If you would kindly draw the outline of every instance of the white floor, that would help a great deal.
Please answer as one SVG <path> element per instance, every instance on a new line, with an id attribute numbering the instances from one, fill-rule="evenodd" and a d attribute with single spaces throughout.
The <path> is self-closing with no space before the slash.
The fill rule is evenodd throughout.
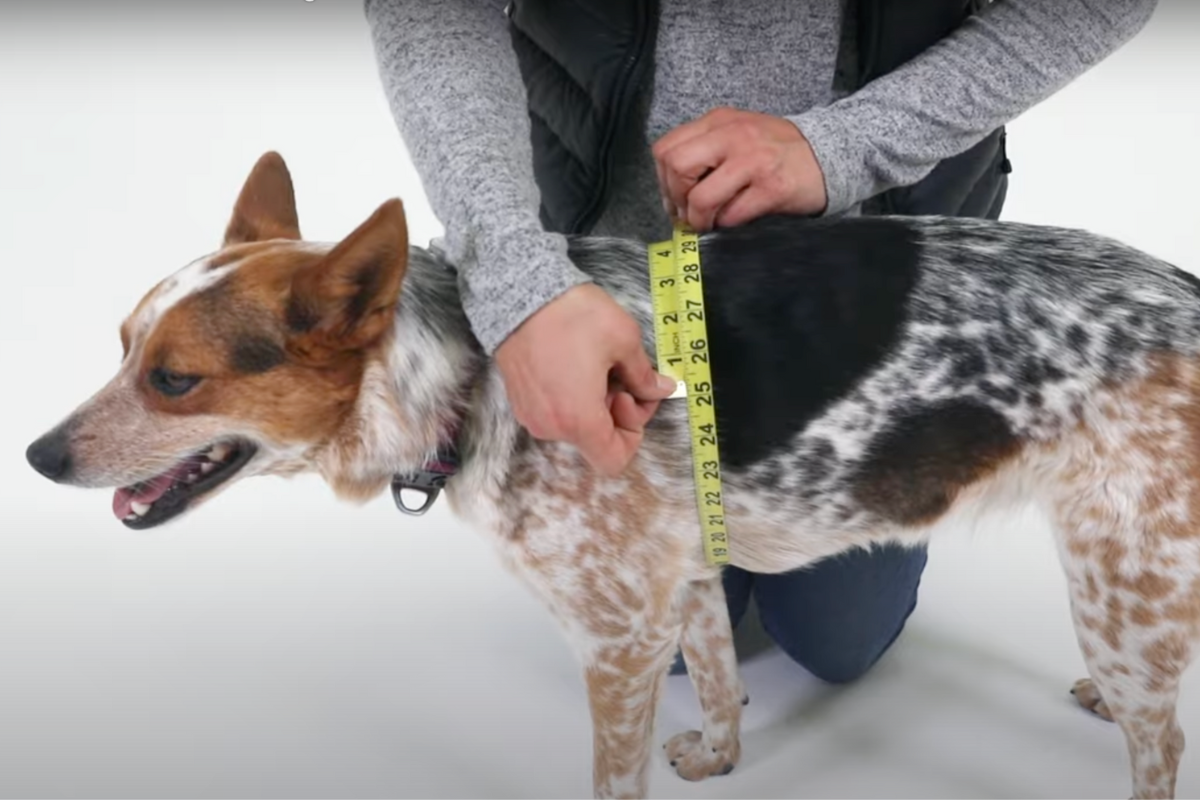
<path id="1" fill-rule="evenodd" d="M 3 797 L 556 797 L 589 795 L 590 739 L 581 680 L 550 618 L 492 558 L 485 542 L 438 509 L 421 522 L 401 517 L 384 497 L 360 509 L 338 505 L 316 479 L 248 481 L 196 515 L 161 531 L 133 534 L 110 517 L 108 494 L 52 487 L 24 465 L 24 446 L 100 385 L 120 360 L 116 325 L 150 283 L 215 245 L 244 172 L 263 149 L 278 148 L 292 163 L 305 233 L 324 240 L 345 234 L 389 195 L 404 196 L 415 242 L 438 233 L 384 105 L 356 2 L 210 6 L 156 18 L 101 4 L 59 19 L 45 12 L 10 12 L 0 28 L 0 263 L 12 283 L 0 323 L 5 373 L 0 438 L 0 791 Z M 820 686 L 772 650 L 743 664 L 749 693 L 742 762 L 731 776 L 687 784 L 657 760 L 651 790 L 659 797 L 1128 797 L 1124 745 L 1116 729 L 1077 710 L 1066 691 L 1084 669 L 1073 642 L 1062 581 L 1045 528 L 1037 518 L 1019 517 L 972 532 L 952 531 L 935 545 L 918 609 L 902 639 L 866 680 L 839 692 Z M 1200 273 L 1200 217 L 1194 144 L 1200 140 L 1200 55 L 1189 49 L 1200 15 L 1165 0 L 1150 27 L 1129 48 L 1012 126 L 1013 187 L 1007 217 L 1090 228 L 1121 238 Z M 660 718 L 660 739 L 697 723 L 696 705 L 686 678 L 673 678 Z M 1200 742 L 1195 669 L 1181 701 L 1183 727 Z M 1200 796 L 1200 757 L 1184 756 L 1179 795 Z"/>

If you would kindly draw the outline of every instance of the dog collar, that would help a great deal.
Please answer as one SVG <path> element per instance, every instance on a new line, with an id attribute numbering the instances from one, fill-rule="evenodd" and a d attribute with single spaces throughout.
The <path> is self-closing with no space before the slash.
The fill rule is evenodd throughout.
<path id="1" fill-rule="evenodd" d="M 450 443 L 439 448 L 435 457 L 413 472 L 394 475 L 392 481 L 392 494 L 397 507 L 401 512 L 413 516 L 420 516 L 427 512 L 434 504 L 448 480 L 458 472 L 460 464 L 456 442 L 456 437 L 451 437 Z M 414 508 L 407 505 L 402 495 L 405 490 L 424 494 L 424 502 L 418 507 Z"/>

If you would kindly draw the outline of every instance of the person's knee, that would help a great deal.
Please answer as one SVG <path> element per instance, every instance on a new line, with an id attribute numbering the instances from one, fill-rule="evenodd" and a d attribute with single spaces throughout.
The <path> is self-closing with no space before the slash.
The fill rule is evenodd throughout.
<path id="1" fill-rule="evenodd" d="M 795 662 L 822 681 L 831 684 L 847 684 L 858 680 L 873 668 L 899 637 L 915 605 L 914 597 L 904 613 L 859 620 L 859 625 L 830 626 L 798 624 L 776 609 L 760 609 L 764 628 L 773 641 Z"/>
<path id="2" fill-rule="evenodd" d="M 852 683 L 863 677 L 883 656 L 889 645 L 884 645 L 873 648 L 853 650 L 855 649 L 832 650 L 817 654 L 802 654 L 798 657 L 793 656 L 794 660 L 807 671 L 825 683 L 839 685 Z"/>
<path id="3" fill-rule="evenodd" d="M 859 620 L 859 624 L 834 627 L 814 626 L 789 626 L 768 612 L 763 618 L 765 630 L 790 658 L 822 681 L 831 684 L 844 684 L 854 682 L 870 671 L 899 638 L 909 617 L 917 604 L 914 595 L 903 612 L 885 616 Z"/>
<path id="4" fill-rule="evenodd" d="M 925 552 L 877 551 L 875 553 L 829 565 L 830 571 L 821 575 L 801 574 L 773 576 L 755 587 L 759 613 L 766 633 L 792 660 L 826 683 L 839 684 L 854 682 L 870 671 L 897 640 L 916 606 L 921 572 L 925 564 Z"/>

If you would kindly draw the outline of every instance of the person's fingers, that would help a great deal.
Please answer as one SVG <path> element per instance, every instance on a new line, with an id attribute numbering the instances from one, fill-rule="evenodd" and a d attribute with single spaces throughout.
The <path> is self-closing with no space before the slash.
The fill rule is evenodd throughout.
<path id="1" fill-rule="evenodd" d="M 750 183 L 744 190 L 732 197 L 716 215 L 715 224 L 720 227 L 733 227 L 743 224 L 766 214 L 779 210 L 780 200 L 766 188 Z"/>
<path id="2" fill-rule="evenodd" d="M 597 403 L 593 407 L 581 412 L 580 418 L 568 428 L 568 436 L 583 456 L 596 469 L 607 476 L 616 476 L 629 464 L 642 437 L 637 434 L 631 450 L 628 438 L 629 432 L 619 430 L 614 423 L 614 419 L 607 404 Z"/>
<path id="3" fill-rule="evenodd" d="M 685 217 L 687 222 L 694 230 L 701 231 L 711 230 L 716 224 L 724 207 L 752 183 L 754 176 L 754 166 L 750 159 L 741 158 L 727 160 L 719 167 L 701 179 L 689 192 L 685 201 Z"/>
<path id="4" fill-rule="evenodd" d="M 720 107 L 712 110 L 695 119 L 678 125 L 655 141 L 651 148 L 653 156 L 657 159 L 661 158 L 664 153 L 690 139 L 703 135 L 736 119 L 744 113 L 736 109 L 725 107 Z"/>
<path id="5" fill-rule="evenodd" d="M 631 395 L 626 392 L 617 392 L 613 398 L 610 409 L 616 427 L 622 430 L 639 434 L 643 433 L 646 426 L 656 412 L 659 405 L 659 401 L 645 402 L 639 402 Z"/>
<path id="6" fill-rule="evenodd" d="M 664 158 L 671 149 L 689 139 L 704 133 L 709 127 L 709 123 L 702 118 L 678 126 L 667 133 L 653 144 L 651 150 L 664 211 L 673 222 L 680 218 L 680 208 L 673 199 L 671 184 L 676 178 L 666 164 Z"/>
<path id="7" fill-rule="evenodd" d="M 614 364 L 613 372 L 622 385 L 634 398 L 644 401 L 655 401 L 665 399 L 674 391 L 676 383 L 673 379 L 658 372 L 640 343 L 640 329 L 637 333 L 638 338 Z"/>
<path id="8" fill-rule="evenodd" d="M 681 211 L 686 208 L 688 194 L 697 183 L 704 179 L 705 175 L 719 168 L 728 156 L 732 142 L 729 129 L 724 126 L 707 131 L 701 135 L 692 137 L 662 152 L 655 160 L 661 164 L 662 174 L 660 180 L 669 203 Z"/>
<path id="9" fill-rule="evenodd" d="M 661 160 L 666 152 L 688 140 L 705 134 L 717 126 L 723 123 L 723 110 L 713 110 L 695 119 L 676 126 L 654 142 L 650 148 L 655 160 Z"/>
<path id="10" fill-rule="evenodd" d="M 674 391 L 675 381 L 656 372 L 643 344 L 643 333 L 638 323 L 603 290 L 590 284 L 573 288 L 532 315 L 498 348 L 495 360 L 503 378 L 514 416 L 535 438 L 572 443 L 596 470 L 611 475 L 621 472 L 636 453 L 645 426 L 660 402 Z"/>
<path id="11" fill-rule="evenodd" d="M 670 200 L 666 188 L 666 182 L 665 169 L 660 159 L 654 158 L 653 161 L 655 167 L 657 183 L 664 212 L 674 223 L 676 210 Z"/>

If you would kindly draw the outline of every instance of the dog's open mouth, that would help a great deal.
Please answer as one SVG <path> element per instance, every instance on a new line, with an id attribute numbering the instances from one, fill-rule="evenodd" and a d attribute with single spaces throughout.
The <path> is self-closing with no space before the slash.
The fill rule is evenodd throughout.
<path id="1" fill-rule="evenodd" d="M 187 457 L 163 473 L 133 485 L 116 489 L 113 501 L 113 514 L 127 526 L 134 529 L 145 529 L 164 523 L 185 511 L 191 501 L 224 483 L 246 465 L 258 448 L 246 440 L 219 442 Z"/>

